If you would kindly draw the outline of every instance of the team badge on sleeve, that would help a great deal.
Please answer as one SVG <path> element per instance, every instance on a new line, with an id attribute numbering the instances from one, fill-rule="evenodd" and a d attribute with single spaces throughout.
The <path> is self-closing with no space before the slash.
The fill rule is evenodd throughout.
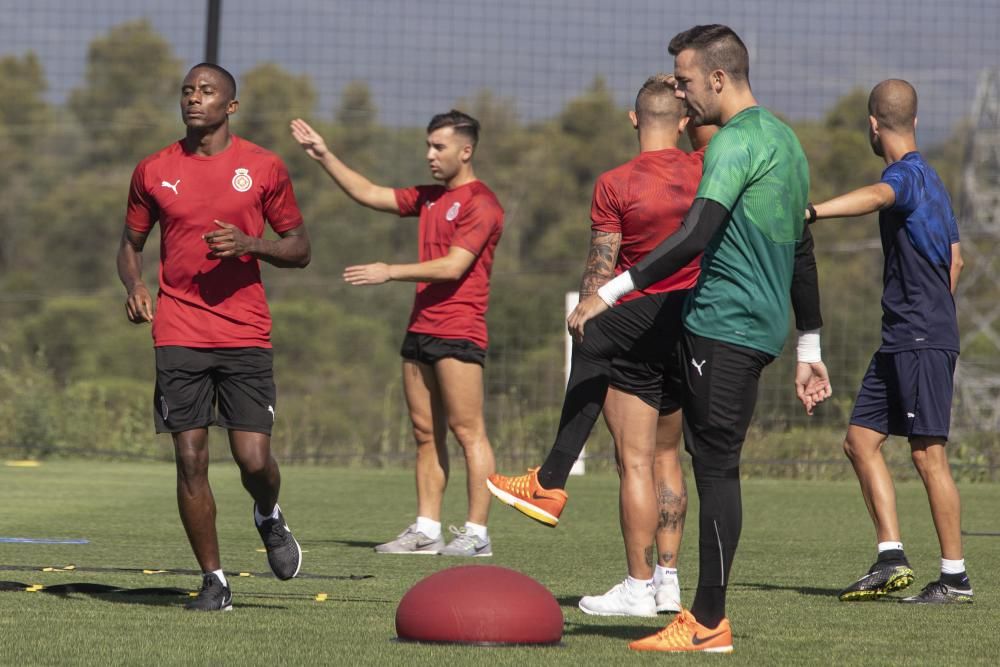
<path id="1" fill-rule="evenodd" d="M 448 210 L 446 214 L 446 221 L 454 221 L 458 217 L 460 206 L 460 202 L 455 202 Z"/>
<path id="2" fill-rule="evenodd" d="M 232 185 L 235 190 L 239 192 L 247 192 L 252 187 L 253 183 L 252 179 L 249 174 L 249 170 L 245 168 L 236 168 L 234 176 L 232 180 Z"/>

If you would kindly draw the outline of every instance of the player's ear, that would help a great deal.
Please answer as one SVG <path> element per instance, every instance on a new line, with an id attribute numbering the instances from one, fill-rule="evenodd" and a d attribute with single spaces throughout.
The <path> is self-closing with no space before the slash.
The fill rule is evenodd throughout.
<path id="1" fill-rule="evenodd" d="M 634 129 L 638 129 L 638 118 L 635 110 L 629 110 L 628 116 L 632 125 Z"/>
<path id="2" fill-rule="evenodd" d="M 681 117 L 678 123 L 678 134 L 683 134 L 688 126 L 690 120 L 689 116 L 686 115 Z"/>
<path id="3" fill-rule="evenodd" d="M 717 94 L 721 93 L 725 85 L 727 77 L 725 71 L 718 69 L 711 72 L 709 78 L 710 84 L 715 93 Z"/>
<path id="4" fill-rule="evenodd" d="M 474 146 L 470 143 L 466 143 L 461 150 L 460 157 L 463 162 L 467 162 L 471 161 L 474 151 Z"/>
<path id="5" fill-rule="evenodd" d="M 878 136 L 878 123 L 877 119 L 873 115 L 869 115 L 868 119 L 871 132 L 872 136 Z"/>
<path id="6" fill-rule="evenodd" d="M 914 134 L 916 130 L 918 122 L 918 117 L 916 116 L 915 115 L 913 124 Z"/>
<path id="7" fill-rule="evenodd" d="M 231 100 L 227 106 L 227 110 L 226 111 L 227 115 L 232 115 L 236 113 L 238 109 L 239 105 L 239 101 L 234 99 L 235 100 Z"/>

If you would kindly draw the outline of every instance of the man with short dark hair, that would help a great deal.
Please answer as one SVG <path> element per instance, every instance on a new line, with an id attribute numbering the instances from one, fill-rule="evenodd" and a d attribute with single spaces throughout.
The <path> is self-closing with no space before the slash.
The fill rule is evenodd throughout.
<path id="1" fill-rule="evenodd" d="M 671 624 L 656 634 L 630 643 L 633 650 L 732 652 L 732 634 L 725 607 L 729 575 L 742 527 L 740 455 L 755 404 L 760 373 L 780 352 L 787 334 L 789 292 L 796 303 L 797 327 L 807 329 L 800 337 L 796 375 L 797 392 L 808 410 L 829 395 L 828 375 L 819 355 L 819 304 L 811 239 L 796 206 L 805 204 L 809 180 L 806 159 L 792 130 L 755 101 L 748 79 L 748 54 L 740 38 L 725 25 L 697 26 L 672 38 L 668 51 L 674 56 L 678 96 L 685 100 L 694 125 L 717 124 L 721 126 L 706 151 L 703 175 L 694 203 L 679 229 L 631 269 L 615 278 L 578 306 L 568 319 L 570 330 L 583 341 L 599 329 L 585 325 L 633 289 L 641 289 L 677 271 L 704 250 L 699 280 L 687 301 L 683 316 L 682 356 L 687 390 L 683 404 L 686 447 L 691 454 L 699 500 L 699 580 L 691 610 L 682 610 Z"/>
<path id="2" fill-rule="evenodd" d="M 852 217 L 879 211 L 879 225 L 884 254 L 882 342 L 862 380 L 843 447 L 854 468 L 876 530 L 878 557 L 867 573 L 839 594 L 842 601 L 875 600 L 910 585 L 915 577 L 903 550 L 892 479 L 881 452 L 889 434 L 907 437 L 913 462 L 924 484 L 941 549 L 941 574 L 918 594 L 899 600 L 908 603 L 972 603 L 974 593 L 966 572 L 961 536 L 959 493 L 952 476 L 945 448 L 948 441 L 954 374 L 959 353 L 959 335 L 954 297 L 962 265 L 958 228 L 947 191 L 936 172 L 919 153 L 916 142 L 917 93 L 908 82 L 891 78 L 876 85 L 869 96 L 869 138 L 873 151 L 887 163 L 879 183 L 864 187 L 809 208 L 807 218 Z"/>
<path id="3" fill-rule="evenodd" d="M 417 282 L 416 295 L 401 353 L 403 360 L 403 384 L 417 448 L 416 477 L 418 507 L 416 520 L 394 540 L 375 547 L 377 553 L 404 554 L 436 554 L 471 557 L 492 556 L 492 549 L 486 526 L 490 497 L 484 481 L 496 466 L 483 419 L 483 369 L 488 339 L 485 319 L 494 253 L 503 229 L 503 211 L 495 195 L 475 175 L 472 162 L 478 138 L 479 122 L 462 112 L 454 110 L 433 117 L 427 128 L 427 159 L 432 177 L 441 184 L 398 189 L 378 186 L 345 165 L 328 149 L 322 136 L 301 119 L 292 121 L 292 135 L 349 197 L 369 208 L 405 216 L 419 216 L 419 262 L 410 264 L 377 263 L 347 267 L 343 278 L 352 285 L 379 285 L 391 280 Z M 468 514 L 464 528 L 449 528 L 456 537 L 446 545 L 442 537 L 440 514 L 449 468 L 446 438 L 449 428 L 464 451 L 468 476 Z"/>
<path id="4" fill-rule="evenodd" d="M 215 522 L 216 508 L 208 478 L 208 426 L 215 424 L 228 430 L 231 451 L 240 468 L 243 484 L 255 501 L 253 513 L 273 573 L 282 580 L 294 577 L 301 567 L 301 549 L 288 528 L 278 502 L 280 472 L 269 445 L 277 397 L 272 372 L 271 321 L 260 275 L 260 259 L 278 267 L 301 268 L 310 262 L 310 244 L 286 169 L 279 157 L 229 132 L 229 117 L 238 110 L 235 79 L 224 68 L 205 62 L 190 69 L 181 86 L 181 114 L 187 130 L 185 138 L 140 161 L 132 176 L 125 226 L 117 257 L 118 273 L 128 292 L 126 311 L 132 323 L 151 322 L 156 358 L 154 417 L 157 432 L 172 434 L 177 467 L 177 496 L 181 518 L 203 574 L 202 589 L 186 608 L 211 611 L 232 609 L 230 585 L 221 567 Z M 161 227 L 160 287 L 154 319 L 152 298 L 142 279 L 142 249 L 155 223 Z M 274 240 L 263 239 L 265 220 L 281 238 Z"/>

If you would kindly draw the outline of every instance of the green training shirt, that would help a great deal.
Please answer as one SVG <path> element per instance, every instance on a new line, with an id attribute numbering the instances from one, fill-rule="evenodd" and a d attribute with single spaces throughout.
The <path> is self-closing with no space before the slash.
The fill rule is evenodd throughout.
<path id="1" fill-rule="evenodd" d="M 793 130 L 764 108 L 753 106 L 738 113 L 712 138 L 706 153 L 702 179 L 696 197 L 714 200 L 730 211 L 730 218 L 706 248 L 701 264 L 701 275 L 686 306 L 684 321 L 687 328 L 696 335 L 762 351 L 775 356 L 779 355 L 788 331 L 789 299 L 796 243 L 802 235 L 809 188 L 808 164 Z"/>

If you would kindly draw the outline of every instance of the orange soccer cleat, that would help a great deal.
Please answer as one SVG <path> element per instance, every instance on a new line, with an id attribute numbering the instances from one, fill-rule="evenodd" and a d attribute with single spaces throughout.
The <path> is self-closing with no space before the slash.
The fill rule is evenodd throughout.
<path id="1" fill-rule="evenodd" d="M 566 492 L 561 489 L 545 489 L 538 482 L 538 467 L 529 469 L 527 474 L 514 477 L 509 477 L 497 474 L 490 475 L 487 480 L 487 485 L 491 493 L 503 502 L 513 507 L 532 519 L 551 527 L 555 527 L 568 499 Z"/>
<path id="2" fill-rule="evenodd" d="M 688 610 L 682 609 L 671 623 L 653 635 L 631 642 L 628 647 L 633 650 L 646 651 L 664 651 L 668 652 L 701 651 L 715 653 L 729 653 L 733 652 L 731 628 L 728 619 L 723 619 L 716 628 L 710 629 L 700 624 Z"/>

